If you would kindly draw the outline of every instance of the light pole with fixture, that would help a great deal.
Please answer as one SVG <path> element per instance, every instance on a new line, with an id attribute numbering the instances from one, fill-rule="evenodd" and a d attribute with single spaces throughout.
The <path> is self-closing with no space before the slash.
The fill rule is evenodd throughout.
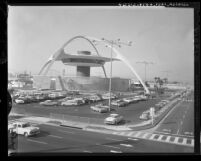
<path id="1" fill-rule="evenodd" d="M 138 63 L 146 65 L 145 66 L 145 77 L 144 75 L 145 79 L 144 77 L 146 83 L 146 69 L 147 65 L 151 64 L 155 64 L 152 62 L 142 61 L 144 62 L 135 62 Z"/>
<path id="2" fill-rule="evenodd" d="M 113 46 L 115 45 L 119 47 L 121 47 L 121 45 L 124 45 L 131 46 L 132 42 L 130 40 L 128 43 L 120 42 L 120 39 L 115 40 L 117 41 L 112 40 L 108 40 L 104 38 L 100 39 L 108 44 L 110 44 L 111 48 L 110 59 L 110 75 L 109 90 L 109 95 L 110 93 L 109 102 L 109 111 L 111 111 L 111 97 L 112 83 L 111 81 L 112 77 L 112 60 Z M 106 47 L 108 47 L 107 45 Z"/>

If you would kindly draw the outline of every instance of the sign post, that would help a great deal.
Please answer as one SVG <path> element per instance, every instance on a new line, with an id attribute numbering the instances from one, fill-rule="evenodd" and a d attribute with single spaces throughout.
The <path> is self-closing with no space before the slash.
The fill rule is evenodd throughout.
<path id="1" fill-rule="evenodd" d="M 155 111 L 155 108 L 153 107 L 151 107 L 150 110 L 150 114 L 152 122 L 152 126 L 154 122 Z"/>

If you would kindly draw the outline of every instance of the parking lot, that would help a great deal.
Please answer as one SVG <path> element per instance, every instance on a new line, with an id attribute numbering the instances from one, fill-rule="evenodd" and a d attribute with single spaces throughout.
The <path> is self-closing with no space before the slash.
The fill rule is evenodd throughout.
<path id="1" fill-rule="evenodd" d="M 110 112 L 105 113 L 101 113 L 90 110 L 90 106 L 101 103 L 108 105 L 108 100 L 99 101 L 95 103 L 73 106 L 63 106 L 59 105 L 55 106 L 45 106 L 41 105 L 38 103 L 18 104 L 14 104 L 13 107 L 12 112 L 27 114 L 35 116 L 39 116 L 50 117 L 51 113 L 52 114 L 71 115 L 72 116 L 84 117 L 102 119 L 106 118 L 110 113 L 116 113 L 122 115 L 127 123 L 138 123 L 144 121 L 139 118 L 142 113 L 143 112 L 147 110 L 151 107 L 155 107 L 155 103 L 156 105 L 161 100 L 167 98 L 167 95 L 163 95 L 159 98 L 151 99 L 149 99 L 145 101 L 140 101 L 135 103 L 131 103 L 123 107 L 112 106 Z"/>

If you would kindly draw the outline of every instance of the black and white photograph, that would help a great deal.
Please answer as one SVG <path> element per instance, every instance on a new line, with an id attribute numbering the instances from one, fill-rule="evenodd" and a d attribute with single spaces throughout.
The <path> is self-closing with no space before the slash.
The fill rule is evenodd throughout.
<path id="1" fill-rule="evenodd" d="M 43 154 L 47 155 L 58 154 L 114 154 L 173 153 L 193 154 L 195 150 L 194 77 L 194 9 L 182 7 L 177 8 L 160 6 L 18 6 L 8 5 L 8 88 L 12 102 L 12 108 L 8 116 L 8 156 L 19 154 L 23 155 L 30 154 L 34 155 Z"/>

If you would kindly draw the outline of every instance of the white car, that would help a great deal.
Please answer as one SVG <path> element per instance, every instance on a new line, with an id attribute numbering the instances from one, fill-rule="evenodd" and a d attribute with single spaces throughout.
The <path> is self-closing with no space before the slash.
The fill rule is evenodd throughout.
<path id="1" fill-rule="evenodd" d="M 146 99 L 147 101 L 147 96 L 143 95 L 140 95 L 139 97 L 140 99 L 145 101 Z"/>
<path id="2" fill-rule="evenodd" d="M 100 113 L 105 113 L 109 111 L 109 106 L 107 106 L 102 104 L 98 104 L 94 106 L 89 107 L 92 109 L 92 110 Z"/>
<path id="3" fill-rule="evenodd" d="M 128 105 L 129 104 L 122 99 L 118 99 L 120 100 L 115 100 L 111 102 L 111 104 L 116 106 L 120 107 Z"/>
<path id="4" fill-rule="evenodd" d="M 133 102 L 133 98 L 131 97 L 127 98 L 123 98 L 123 102 L 124 101 L 128 103 L 132 103 Z"/>
<path id="5" fill-rule="evenodd" d="M 72 100 L 77 101 L 81 104 L 85 104 L 85 99 L 80 97 L 79 98 L 75 98 Z"/>
<path id="6" fill-rule="evenodd" d="M 8 125 L 8 129 L 10 133 L 11 131 L 15 132 L 17 134 L 24 135 L 26 137 L 36 135 L 40 133 L 40 131 L 39 127 L 32 126 L 28 123 L 27 122 L 23 122 L 17 121 L 19 122 L 15 122 Z"/>
<path id="7" fill-rule="evenodd" d="M 104 122 L 106 124 L 110 124 L 115 125 L 122 121 L 123 121 L 123 116 L 121 116 L 118 114 L 110 114 L 110 116 L 105 119 Z"/>
<path id="8" fill-rule="evenodd" d="M 102 100 L 101 99 L 99 96 L 95 95 L 94 95 L 89 97 L 88 98 L 88 99 L 94 102 Z"/>
<path id="9" fill-rule="evenodd" d="M 68 100 L 66 101 L 61 103 L 62 106 L 77 105 L 80 105 L 84 103 L 80 100 Z"/>
<path id="10" fill-rule="evenodd" d="M 142 113 L 142 116 L 141 114 L 140 119 L 145 120 L 151 119 L 150 118 L 150 114 L 148 113 Z"/>
<path id="11" fill-rule="evenodd" d="M 110 97 L 110 93 L 106 93 L 102 95 L 102 99 L 109 99 Z M 118 96 L 112 93 L 111 94 L 111 99 L 116 99 L 117 97 Z"/>
<path id="12" fill-rule="evenodd" d="M 15 102 L 18 104 L 24 104 L 25 103 L 24 100 L 20 99 L 15 99 Z"/>
<path id="13" fill-rule="evenodd" d="M 47 96 L 50 98 L 55 99 L 57 97 L 56 94 L 52 93 Z"/>

